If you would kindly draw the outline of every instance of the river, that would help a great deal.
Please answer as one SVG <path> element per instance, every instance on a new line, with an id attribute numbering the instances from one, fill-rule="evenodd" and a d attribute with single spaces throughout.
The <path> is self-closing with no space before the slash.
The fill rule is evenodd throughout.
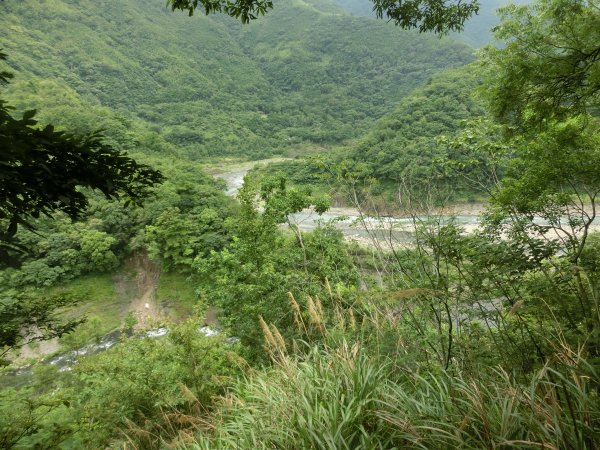
<path id="1" fill-rule="evenodd" d="M 377 218 L 364 215 L 357 208 L 349 207 L 333 207 L 323 214 L 319 215 L 312 210 L 308 209 L 290 216 L 290 221 L 296 225 L 302 231 L 313 231 L 320 223 L 330 222 L 343 233 L 347 240 L 354 241 L 367 245 L 372 245 L 374 240 L 397 244 L 409 244 L 413 242 L 415 220 L 420 221 L 425 218 L 399 217 L 381 217 Z M 215 177 L 225 181 L 227 195 L 234 197 L 243 184 L 245 175 L 253 168 L 258 165 L 265 165 L 272 162 L 281 161 L 281 157 L 238 164 L 228 167 L 224 166 L 211 172 Z M 452 220 L 470 232 L 478 226 L 478 214 L 484 207 L 479 204 L 473 205 L 461 205 L 450 209 L 450 213 L 435 216 L 443 223 Z"/>
<path id="2" fill-rule="evenodd" d="M 358 209 L 350 207 L 335 207 L 320 215 L 311 210 L 305 210 L 291 216 L 290 220 L 302 231 L 312 231 L 322 222 L 330 222 L 343 233 L 347 240 L 356 241 L 365 245 L 390 245 L 410 245 L 414 238 L 414 222 L 424 218 L 390 217 L 375 218 L 360 214 Z M 80 356 L 93 354 L 106 350 L 119 342 L 123 333 L 116 330 L 103 337 L 97 342 L 69 352 L 46 358 L 40 363 L 53 365 L 61 371 L 68 371 Z M 212 175 L 225 181 L 227 195 L 234 197 L 243 184 L 245 175 L 258 164 L 265 164 L 283 160 L 283 158 L 273 158 L 271 159 L 226 165 L 208 170 Z M 437 215 L 436 219 L 442 223 L 452 220 L 470 233 L 478 227 L 478 215 L 483 205 L 460 205 L 446 213 Z M 31 376 L 33 364 L 6 372 L 0 381 L 0 385 L 22 385 Z M 138 337 L 158 338 L 168 333 L 167 328 L 158 328 L 137 334 Z M 211 336 L 217 333 L 213 328 L 205 326 L 199 329 L 200 333 Z M 228 338 L 232 343 L 236 338 Z"/>
<path id="3" fill-rule="evenodd" d="M 59 372 L 71 371 L 72 366 L 76 364 L 79 358 L 96 354 L 109 349 L 119 343 L 124 336 L 138 338 L 158 338 L 166 335 L 170 332 L 165 326 L 135 334 L 132 332 L 124 332 L 118 329 L 114 330 L 100 338 L 97 342 L 86 345 L 80 348 L 45 358 L 35 363 L 20 367 L 4 372 L 0 378 L 0 387 L 5 386 L 10 386 L 15 387 L 24 385 L 28 383 L 32 376 L 34 367 L 39 364 L 51 365 L 57 368 Z M 199 333 L 209 337 L 219 335 L 218 331 L 208 326 L 203 326 L 197 329 Z M 236 338 L 229 337 L 225 340 L 227 344 L 232 344 L 236 342 Z"/>
<path id="4" fill-rule="evenodd" d="M 410 246 L 414 241 L 415 231 L 415 222 L 423 222 L 433 220 L 442 224 L 452 221 L 463 229 L 465 233 L 472 233 L 479 227 L 479 216 L 486 206 L 481 203 L 471 204 L 454 204 L 433 213 L 428 217 L 374 217 L 363 214 L 356 208 L 350 207 L 333 207 L 320 216 L 311 210 L 305 210 L 290 217 L 290 221 L 296 224 L 301 231 L 310 231 L 315 229 L 320 221 L 333 223 L 336 228 L 340 230 L 348 241 L 354 241 L 367 246 L 373 246 L 388 248 L 392 246 Z M 226 191 L 229 196 L 234 196 L 242 185 L 245 176 L 254 166 L 283 160 L 283 158 L 269 159 L 243 163 L 228 167 L 224 166 L 212 172 L 213 176 L 224 180 L 227 186 Z M 554 234 L 547 235 L 552 239 L 565 240 L 565 235 L 555 230 Z M 534 224 L 548 226 L 548 222 L 539 217 L 534 217 Z M 594 223 L 590 226 L 590 231 L 600 232 L 600 224 Z M 586 205 L 586 210 L 592 211 L 591 205 Z"/>

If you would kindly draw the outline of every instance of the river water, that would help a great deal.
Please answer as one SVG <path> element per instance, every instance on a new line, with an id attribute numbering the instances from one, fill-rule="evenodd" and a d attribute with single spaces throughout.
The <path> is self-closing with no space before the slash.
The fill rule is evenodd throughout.
<path id="1" fill-rule="evenodd" d="M 290 217 L 292 223 L 296 224 L 301 231 L 313 231 L 320 222 L 330 222 L 343 233 L 347 240 L 370 246 L 376 245 L 386 247 L 400 245 L 411 245 L 414 241 L 416 222 L 423 223 L 431 219 L 441 224 L 451 221 L 462 228 L 467 233 L 471 233 L 479 227 L 479 214 L 483 211 L 484 205 L 480 204 L 464 204 L 451 206 L 442 213 L 434 212 L 430 217 L 373 217 L 362 214 L 355 208 L 350 207 L 338 208 L 332 208 L 320 216 L 311 210 L 305 210 Z M 229 196 L 234 196 L 242 185 L 244 177 L 255 165 L 265 164 L 282 159 L 278 158 L 245 163 L 238 165 L 233 168 L 214 172 L 214 176 L 224 180 L 227 186 L 226 191 Z M 537 217 L 533 221 L 538 225 L 550 225 L 544 219 Z M 589 231 L 600 231 L 600 224 L 593 223 Z M 564 235 L 558 233 L 547 237 L 555 239 L 565 239 Z"/>
<path id="2" fill-rule="evenodd" d="M 376 218 L 363 215 L 356 208 L 348 207 L 330 209 L 320 216 L 312 210 L 308 209 L 290 216 L 290 221 L 296 225 L 302 231 L 312 231 L 321 223 L 331 223 L 344 234 L 347 240 L 354 241 L 370 246 L 375 241 L 397 244 L 411 244 L 414 239 L 415 220 L 421 222 L 424 218 L 390 217 L 382 217 Z M 245 175 L 256 165 L 264 165 L 276 160 L 269 159 L 240 164 L 229 170 L 214 171 L 214 176 L 225 181 L 227 195 L 234 197 L 243 184 Z M 474 230 L 478 225 L 478 215 L 471 211 L 463 214 L 435 216 L 442 223 L 452 221 L 470 231 Z M 472 208 L 475 212 L 482 207 Z"/>
<path id="3" fill-rule="evenodd" d="M 20 386 L 26 384 L 33 374 L 33 370 L 36 364 L 41 364 L 50 365 L 56 367 L 60 373 L 70 371 L 77 362 L 79 358 L 96 354 L 109 349 L 117 344 L 124 338 L 130 337 L 139 338 L 158 338 L 167 335 L 170 331 L 165 327 L 161 327 L 136 334 L 115 330 L 105 335 L 96 342 L 87 345 L 80 348 L 46 358 L 36 363 L 21 367 L 5 372 L 0 378 L 0 386 Z M 217 330 L 208 326 L 202 326 L 197 331 L 207 337 L 215 336 L 219 334 Z M 236 342 L 236 338 L 228 338 L 225 343 L 232 344 Z"/>

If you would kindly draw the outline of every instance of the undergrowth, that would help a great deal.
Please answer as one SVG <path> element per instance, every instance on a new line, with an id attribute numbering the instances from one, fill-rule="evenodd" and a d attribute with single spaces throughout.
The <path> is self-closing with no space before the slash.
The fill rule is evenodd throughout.
<path id="1" fill-rule="evenodd" d="M 250 369 L 217 402 L 217 406 L 210 414 L 185 416 L 164 414 L 165 424 L 175 416 L 179 424 L 187 420 L 190 426 L 171 435 L 168 446 L 193 450 L 204 449 L 483 449 L 530 448 L 555 450 L 600 448 L 600 399 L 598 395 L 598 371 L 584 356 L 583 347 L 575 350 L 561 340 L 556 344 L 551 360 L 527 375 L 509 371 L 499 366 L 481 367 L 476 371 L 462 370 L 456 364 L 449 369 L 416 361 L 402 347 L 408 344 L 402 337 L 402 325 L 397 328 L 397 346 L 382 345 L 383 338 L 389 339 L 389 317 L 372 311 L 358 318 L 356 310 L 342 310 L 334 306 L 332 317 L 327 317 L 318 298 L 310 299 L 306 311 L 300 311 L 294 297 L 290 294 L 291 308 L 302 337 L 287 343 L 277 328 L 260 320 L 272 366 L 264 369 Z M 134 448 L 145 448 L 131 441 Z"/>

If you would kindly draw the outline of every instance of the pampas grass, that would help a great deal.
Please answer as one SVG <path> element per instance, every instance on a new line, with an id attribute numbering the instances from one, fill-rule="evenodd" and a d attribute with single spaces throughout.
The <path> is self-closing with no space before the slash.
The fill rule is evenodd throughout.
<path id="1" fill-rule="evenodd" d="M 361 315 L 359 324 L 353 310 L 344 311 L 344 322 L 363 330 L 339 339 L 337 324 L 327 325 L 319 299 L 307 297 L 306 311 L 311 327 L 320 329 L 323 340 L 312 344 L 297 340 L 287 346 L 278 330 L 261 320 L 266 345 L 273 359 L 273 366 L 263 371 L 257 371 L 238 381 L 218 409 L 212 427 L 197 435 L 194 444 L 182 443 L 183 447 L 191 449 L 410 449 L 499 449 L 600 450 L 600 419 L 599 378 L 595 367 L 584 358 L 582 349 L 573 350 L 561 339 L 551 361 L 527 376 L 517 376 L 501 368 L 490 368 L 475 375 L 421 366 L 415 371 L 412 364 L 403 364 L 403 359 L 362 343 L 367 332 L 387 325 L 383 314 Z M 304 327 L 300 307 L 290 293 L 290 299 L 300 330 Z M 295 348 L 295 353 L 288 354 L 286 348 Z"/>

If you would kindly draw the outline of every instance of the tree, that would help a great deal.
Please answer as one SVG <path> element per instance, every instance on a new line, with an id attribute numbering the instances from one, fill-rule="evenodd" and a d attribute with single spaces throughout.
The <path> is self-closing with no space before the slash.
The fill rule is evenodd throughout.
<path id="1" fill-rule="evenodd" d="M 484 90 L 492 113 L 500 122 L 517 127 L 523 132 L 529 125 L 541 125 L 545 119 L 563 119 L 571 115 L 589 112 L 600 105 L 600 8 L 597 0 L 541 0 L 532 5 L 521 6 L 511 5 L 500 10 L 503 23 L 494 29 L 496 37 L 507 44 L 502 48 L 485 48 L 481 61 L 485 76 Z"/>
<path id="2" fill-rule="evenodd" d="M 88 206 L 88 200 L 82 188 L 98 189 L 107 199 L 125 196 L 137 203 L 148 194 L 151 187 L 162 181 L 162 174 L 148 166 L 138 163 L 123 152 L 116 150 L 104 142 L 101 133 L 97 132 L 86 136 L 78 136 L 57 130 L 50 124 L 41 129 L 35 119 L 35 111 L 26 111 L 19 120 L 10 115 L 11 107 L 0 99 L 0 196 L 0 264 L 18 265 L 17 254 L 26 250 L 15 237 L 19 225 L 32 228 L 31 219 L 61 211 L 75 221 Z M 0 85 L 7 83 L 12 74 L 0 71 Z M 0 61 L 5 60 L 7 56 L 0 51 Z"/>
<path id="3" fill-rule="evenodd" d="M 231 232 L 233 236 L 231 243 L 219 252 L 213 251 L 206 258 L 196 258 L 194 266 L 202 283 L 200 291 L 211 305 L 217 306 L 223 314 L 219 316 L 220 323 L 228 327 L 233 334 L 241 339 L 248 356 L 259 357 L 262 332 L 258 325 L 260 316 L 267 322 L 275 324 L 283 334 L 293 333 L 293 316 L 290 312 L 288 292 L 294 292 L 300 304 L 306 301 L 305 296 L 323 294 L 325 280 L 346 285 L 354 284 L 356 280 L 351 260 L 345 249 L 341 233 L 332 227 L 324 226 L 310 233 L 302 233 L 290 216 L 312 206 L 317 215 L 325 212 L 329 207 L 327 198 L 312 194 L 309 190 L 289 188 L 284 177 L 274 176 L 263 179 L 260 185 L 248 176 L 238 194 L 241 207 L 240 215 L 231 221 Z M 279 230 L 279 224 L 287 224 L 294 234 L 293 237 Z M 265 206 L 262 214 L 259 209 L 261 204 Z"/>
<path id="4" fill-rule="evenodd" d="M 490 206 L 483 220 L 489 241 L 505 240 L 522 248 L 522 253 L 533 260 L 542 255 L 537 268 L 521 280 L 535 305 L 536 314 L 548 308 L 553 315 L 565 321 L 565 329 L 578 338 L 592 355 L 600 354 L 598 335 L 600 319 L 597 313 L 600 300 L 593 264 L 589 264 L 591 252 L 587 248 L 592 223 L 596 219 L 600 189 L 600 124 L 594 114 L 600 102 L 600 9 L 595 0 L 538 0 L 535 4 L 518 7 L 513 5 L 503 9 L 503 23 L 496 28 L 496 36 L 507 44 L 499 49 L 488 47 L 482 53 L 481 65 L 484 78 L 483 95 L 488 104 L 494 124 L 476 123 L 477 130 L 468 131 L 454 143 L 471 151 L 473 155 L 485 156 L 503 170 L 491 195 Z"/>
<path id="5" fill-rule="evenodd" d="M 506 47 L 499 49 L 489 47 L 483 52 L 481 64 L 485 76 L 484 93 L 492 114 L 499 124 L 505 126 L 505 140 L 513 149 L 507 175 L 492 198 L 497 218 L 511 216 L 529 222 L 528 229 L 545 236 L 552 228 L 562 241 L 573 263 L 577 264 L 588 234 L 589 228 L 596 215 L 596 200 L 600 190 L 600 180 L 597 169 L 600 147 L 600 129 L 597 119 L 591 114 L 600 101 L 600 8 L 595 0 L 539 0 L 534 5 L 520 6 L 511 5 L 501 10 L 503 21 L 495 30 L 496 37 L 506 42 Z M 543 226 L 534 222 L 536 216 L 545 220 Z"/>
<path id="6" fill-rule="evenodd" d="M 14 290 L 6 292 L 0 292 L 0 366 L 7 363 L 1 358 L 11 351 L 36 341 L 48 340 L 71 332 L 79 325 L 85 321 L 81 318 L 66 319 L 60 315 L 66 306 L 71 306 L 75 303 L 74 299 L 61 295 L 44 296 L 34 290 L 28 290 L 18 293 Z"/>
<path id="7" fill-rule="evenodd" d="M 209 207 L 197 208 L 187 213 L 181 211 L 176 207 L 172 207 L 165 210 L 152 224 L 147 226 L 145 230 L 145 238 L 151 259 L 161 262 L 163 270 L 168 271 L 177 269 L 185 272 L 189 269 L 196 257 L 206 256 L 212 251 L 218 251 L 226 244 L 228 239 L 223 219 L 216 210 Z"/>
<path id="8" fill-rule="evenodd" d="M 82 188 L 98 190 L 108 199 L 124 196 L 137 203 L 149 194 L 150 188 L 163 180 L 161 173 L 136 161 L 107 144 L 99 131 L 82 137 L 57 130 L 51 125 L 40 128 L 35 118 L 35 111 L 26 111 L 21 118 L 14 118 L 10 113 L 12 108 L 0 98 L 0 218 L 0 267 L 8 265 L 17 266 L 22 262 L 20 256 L 29 250 L 28 246 L 19 240 L 17 233 L 19 225 L 34 230 L 33 220 L 43 215 L 50 217 L 57 212 L 63 212 L 73 220 L 78 219 L 89 205 L 88 196 Z M 73 301 L 69 299 L 40 296 L 38 292 L 17 295 L 12 292 L 3 292 L 0 302 L 0 314 L 2 325 L 0 335 L 1 354 L 35 340 L 44 340 L 60 336 L 73 330 L 83 319 L 62 319 L 59 313 L 60 309 Z M 114 266 L 117 261 L 111 250 L 115 240 L 104 233 L 91 230 L 82 243 L 82 252 L 88 256 L 86 263 L 92 263 L 104 269 Z M 51 268 L 42 261 L 33 261 L 31 269 L 35 269 L 47 279 L 56 279 L 61 276 L 60 268 Z M 0 71 L 0 86 L 7 83 L 12 76 L 9 72 Z M 6 55 L 0 50 L 0 61 L 6 60 Z"/>
<path id="9" fill-rule="evenodd" d="M 386 17 L 397 25 L 405 29 L 417 29 L 421 32 L 431 32 L 444 34 L 450 31 L 461 31 L 466 20 L 479 11 L 479 3 L 475 0 L 466 2 L 449 0 L 372 0 L 374 13 L 380 18 Z M 242 23 L 247 23 L 266 13 L 273 8 L 273 2 L 269 0 L 167 0 L 173 10 L 185 10 L 191 16 L 197 8 L 203 8 L 206 15 L 221 12 L 236 18 L 241 19 Z"/>

